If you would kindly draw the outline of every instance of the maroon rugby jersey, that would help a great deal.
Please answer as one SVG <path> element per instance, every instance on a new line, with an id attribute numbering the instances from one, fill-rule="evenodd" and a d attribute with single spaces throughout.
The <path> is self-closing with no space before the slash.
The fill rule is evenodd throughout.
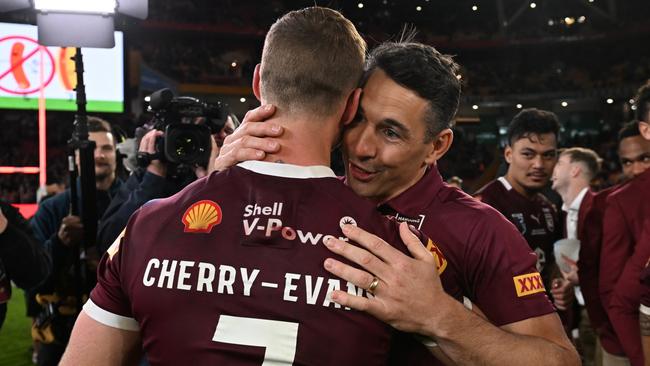
<path id="1" fill-rule="evenodd" d="M 403 247 L 394 223 L 383 218 L 371 203 L 357 196 L 325 167 L 301 167 L 261 162 L 247 162 L 197 181 L 171 198 L 150 202 L 133 215 L 123 235 L 102 259 L 98 271 L 99 281 L 83 311 L 99 322 L 115 327 L 140 331 L 147 356 L 152 365 L 260 365 L 264 361 L 298 365 L 379 365 L 387 363 L 394 330 L 368 314 L 344 308 L 330 301 L 329 295 L 335 288 L 362 295 L 365 291 L 326 272 L 323 267 L 323 258 L 334 255 L 322 244 L 327 235 L 342 237 L 340 224 L 353 223 Z"/>
<path id="2" fill-rule="evenodd" d="M 553 246 L 556 240 L 561 236 L 557 211 L 552 203 L 540 193 L 535 194 L 531 199 L 525 197 L 515 190 L 503 176 L 480 189 L 475 196 L 483 202 L 493 207 L 511 221 L 524 237 L 530 247 L 538 255 L 537 268 L 542 274 L 545 284 L 549 284 L 554 261 Z"/>
<path id="3" fill-rule="evenodd" d="M 460 285 L 465 304 L 472 304 L 481 310 L 492 324 L 500 326 L 553 313 L 554 309 L 546 295 L 540 275 L 536 269 L 536 255 L 532 252 L 519 232 L 493 208 L 474 199 L 458 189 L 445 184 L 437 169 L 434 165 L 428 170 L 420 181 L 396 197 L 379 206 L 379 210 L 399 221 L 405 221 L 422 230 L 433 242 L 428 247 L 445 266 L 441 274 L 443 284 Z M 413 343 L 401 342 L 405 336 L 401 334 L 397 339 L 397 348 L 402 352 L 395 352 L 394 364 L 410 365 L 427 358 L 426 350 Z M 440 365 L 436 359 L 428 364 Z"/>

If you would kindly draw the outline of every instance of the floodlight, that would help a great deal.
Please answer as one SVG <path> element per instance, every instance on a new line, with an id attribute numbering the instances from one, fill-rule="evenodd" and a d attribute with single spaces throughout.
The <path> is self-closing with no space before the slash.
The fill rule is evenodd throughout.
<path id="1" fill-rule="evenodd" d="M 91 1 L 83 0 L 34 0 L 34 8 L 39 11 L 44 12 L 59 12 L 82 13 L 109 14 L 114 14 L 117 6 L 116 0 L 95 0 Z"/>
<path id="2" fill-rule="evenodd" d="M 114 37 L 114 16 L 119 13 L 142 19 L 148 17 L 148 0 L 0 0 L 0 12 L 31 8 L 37 12 L 37 20 L 39 44 L 47 46 L 108 48 L 113 48 L 115 44 Z"/>

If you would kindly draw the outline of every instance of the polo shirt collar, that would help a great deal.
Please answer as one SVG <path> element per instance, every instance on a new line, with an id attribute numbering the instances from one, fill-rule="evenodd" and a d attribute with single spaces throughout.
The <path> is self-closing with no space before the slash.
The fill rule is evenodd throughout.
<path id="1" fill-rule="evenodd" d="M 424 211 L 428 207 L 444 184 L 441 176 L 435 165 L 428 168 L 422 178 L 415 184 L 397 196 L 378 206 L 380 209 L 387 206 L 398 212 L 405 213 L 416 213 Z"/>

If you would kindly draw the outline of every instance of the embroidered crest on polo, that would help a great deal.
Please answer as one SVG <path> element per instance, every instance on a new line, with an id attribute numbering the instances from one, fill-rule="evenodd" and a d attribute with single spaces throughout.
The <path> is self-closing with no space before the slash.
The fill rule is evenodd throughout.
<path id="1" fill-rule="evenodd" d="M 357 223 L 355 219 L 349 216 L 345 216 L 341 218 L 339 224 L 341 228 L 345 225 L 347 224 L 357 226 Z"/>

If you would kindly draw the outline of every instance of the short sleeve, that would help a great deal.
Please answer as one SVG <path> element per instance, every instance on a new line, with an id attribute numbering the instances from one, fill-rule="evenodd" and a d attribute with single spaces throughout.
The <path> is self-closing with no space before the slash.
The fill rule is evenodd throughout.
<path id="1" fill-rule="evenodd" d="M 98 267 L 97 276 L 97 284 L 90 295 L 90 299 L 84 306 L 84 311 L 93 319 L 103 324 L 116 328 L 135 331 L 139 330 L 139 326 L 137 322 L 133 317 L 130 301 L 126 290 L 123 284 L 125 283 L 124 278 L 127 274 L 124 269 L 128 267 L 127 261 L 129 236 L 131 225 L 133 221 L 133 217 L 129 225 L 118 237 L 103 256 Z"/>
<path id="2" fill-rule="evenodd" d="M 487 317 L 493 324 L 500 326 L 548 314 L 555 311 L 546 294 L 541 275 L 536 268 L 537 258 L 535 253 L 531 251 L 524 238 L 511 223 L 499 216 L 493 215 L 486 220 L 482 220 L 477 223 L 470 234 L 468 243 L 472 243 L 468 250 L 464 272 L 470 277 L 465 280 L 473 286 L 471 290 L 472 301 Z"/>

